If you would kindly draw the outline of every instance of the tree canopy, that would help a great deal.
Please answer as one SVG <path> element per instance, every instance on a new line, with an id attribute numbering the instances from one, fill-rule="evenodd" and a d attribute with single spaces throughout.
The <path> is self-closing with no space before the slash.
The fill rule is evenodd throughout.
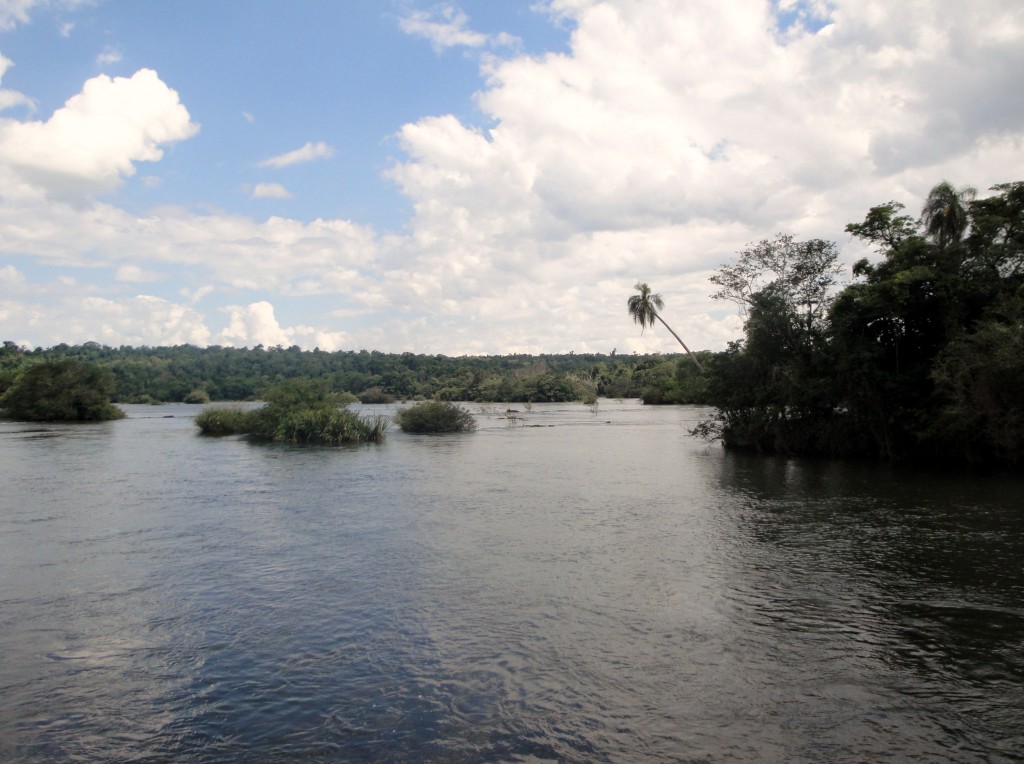
<path id="1" fill-rule="evenodd" d="M 114 383 L 110 370 L 79 361 L 65 360 L 31 365 L 14 376 L 10 385 L 0 398 L 0 408 L 7 417 L 24 421 L 102 421 L 122 418 L 125 414 L 110 401 Z"/>
<path id="2" fill-rule="evenodd" d="M 853 266 L 854 282 L 836 292 L 836 246 L 819 242 L 807 247 L 781 235 L 741 252 L 738 262 L 721 267 L 711 280 L 721 288 L 714 296 L 739 302 L 746 308 L 745 336 L 714 360 L 708 382 L 709 400 L 718 413 L 697 429 L 703 435 L 721 438 L 727 446 L 777 452 L 864 456 L 943 463 L 1018 465 L 1024 461 L 1024 321 L 1024 182 L 996 185 L 984 200 L 943 181 L 929 195 L 919 222 L 901 213 L 905 206 L 893 201 L 871 208 L 863 222 L 847 225 L 847 231 L 877 247 L 881 261 L 861 260 Z"/>

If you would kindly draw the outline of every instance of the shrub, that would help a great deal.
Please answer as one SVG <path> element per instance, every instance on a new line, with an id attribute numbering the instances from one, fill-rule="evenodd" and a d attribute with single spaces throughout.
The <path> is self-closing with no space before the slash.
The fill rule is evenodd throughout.
<path id="1" fill-rule="evenodd" d="M 371 387 L 361 392 L 358 396 L 358 398 L 362 404 L 389 404 L 395 401 L 394 396 L 385 392 L 379 387 Z"/>
<path id="2" fill-rule="evenodd" d="M 218 436 L 247 433 L 250 413 L 239 408 L 215 407 L 204 410 L 196 417 L 195 422 L 202 434 Z"/>
<path id="3" fill-rule="evenodd" d="M 10 418 L 25 421 L 103 421 L 124 418 L 124 412 L 109 401 L 115 383 L 109 370 L 82 361 L 65 360 L 56 362 L 35 364 L 21 372 L 0 399 L 0 406 Z"/>
<path id="4" fill-rule="evenodd" d="M 471 412 L 453 403 L 446 401 L 426 401 L 407 408 L 399 410 L 394 416 L 394 420 L 403 431 L 417 433 L 462 432 L 476 430 L 477 423 Z"/>
<path id="5" fill-rule="evenodd" d="M 189 404 L 205 404 L 210 402 L 210 396 L 203 388 L 197 388 L 193 390 L 185 397 L 183 402 Z"/>
<path id="6" fill-rule="evenodd" d="M 378 442 L 384 439 L 388 422 L 384 416 L 362 417 L 346 409 L 339 408 L 334 397 L 325 386 L 307 379 L 298 379 L 282 383 L 266 390 L 263 397 L 268 402 L 261 408 L 247 411 L 236 408 L 218 407 L 205 410 L 194 420 L 202 433 L 212 435 L 246 434 L 256 439 L 280 443 L 331 445 L 359 442 Z"/>

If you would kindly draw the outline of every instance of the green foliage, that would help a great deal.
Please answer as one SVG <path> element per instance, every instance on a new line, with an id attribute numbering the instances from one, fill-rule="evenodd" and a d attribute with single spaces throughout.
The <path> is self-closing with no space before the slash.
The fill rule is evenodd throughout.
<path id="1" fill-rule="evenodd" d="M 743 253 L 737 264 L 723 267 L 711 280 L 723 289 L 716 296 L 737 301 L 746 308 L 745 337 L 713 360 L 707 395 L 718 412 L 695 429 L 695 434 L 721 439 L 727 446 L 777 452 L 879 457 L 884 459 L 983 465 L 1018 465 L 1024 463 L 1024 329 L 1024 182 L 995 185 L 993 196 L 977 201 L 970 189 L 958 189 L 945 182 L 934 189 L 923 210 L 923 228 L 918 228 L 894 201 L 871 209 L 863 223 L 846 226 L 848 231 L 880 248 L 881 261 L 862 260 L 853 266 L 856 280 L 833 297 L 828 289 L 833 272 L 828 247 L 792 248 L 790 237 L 777 237 Z M 804 253 L 815 255 L 805 266 Z"/>
<path id="2" fill-rule="evenodd" d="M 183 402 L 190 404 L 205 404 L 210 402 L 209 394 L 203 388 L 196 388 L 185 397 Z"/>
<path id="3" fill-rule="evenodd" d="M 304 379 L 296 379 L 274 385 L 266 390 L 263 397 L 267 403 L 261 408 L 246 411 L 241 409 L 216 407 L 205 410 L 195 420 L 202 434 L 215 435 L 246 434 L 256 439 L 280 443 L 330 445 L 363 442 L 379 442 L 384 439 L 387 428 L 387 418 L 380 416 L 362 417 L 346 409 L 339 408 L 337 399 L 321 381 Z"/>
<path id="4" fill-rule="evenodd" d="M 472 431 L 476 429 L 477 423 L 472 413 L 458 405 L 447 401 L 425 401 L 398 411 L 394 416 L 395 423 L 405 432 L 422 433 L 443 433 Z"/>
<path id="5" fill-rule="evenodd" d="M 248 432 L 248 412 L 240 408 L 218 406 L 205 409 L 196 416 L 195 423 L 199 428 L 202 434 L 214 436 L 241 434 Z"/>
<path id="6" fill-rule="evenodd" d="M 296 378 L 318 379 L 334 394 L 348 393 L 368 403 L 431 399 L 486 402 L 567 401 L 588 399 L 592 392 L 600 397 L 629 398 L 641 394 L 634 372 L 652 358 L 670 359 L 674 356 L 595 354 L 565 354 L 446 357 L 441 355 L 396 354 L 362 351 L 302 351 L 295 348 L 169 347 L 113 348 L 91 343 L 75 346 L 63 344 L 47 349 L 23 350 L 9 340 L 0 350 L 0 392 L 15 368 L 40 361 L 79 360 L 109 368 L 115 378 L 113 401 L 139 403 L 185 400 L 193 391 L 204 390 L 212 401 L 242 401 L 259 399 L 263 391 L 277 383 Z"/>
<path id="7" fill-rule="evenodd" d="M 18 374 L 0 399 L 0 407 L 9 418 L 25 421 L 103 421 L 124 418 L 124 413 L 110 402 L 113 380 L 109 370 L 85 362 L 66 360 L 52 363 L 41 363 L 30 365 Z"/>
<path id="8" fill-rule="evenodd" d="M 732 344 L 726 353 L 715 359 L 705 390 L 706 400 L 718 408 L 717 419 L 702 426 L 701 433 L 722 439 L 727 446 L 765 451 L 802 452 L 826 449 L 832 406 L 823 350 L 826 344 L 826 314 L 839 271 L 836 245 L 821 240 L 797 241 L 791 236 L 781 234 L 744 249 L 735 264 L 722 266 L 710 280 L 721 289 L 712 297 L 738 303 L 745 312 L 745 341 Z"/>

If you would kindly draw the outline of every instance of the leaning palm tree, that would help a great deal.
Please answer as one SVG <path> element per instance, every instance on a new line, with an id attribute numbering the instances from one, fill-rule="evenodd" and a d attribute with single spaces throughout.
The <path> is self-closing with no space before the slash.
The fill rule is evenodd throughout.
<path id="1" fill-rule="evenodd" d="M 639 282 L 634 286 L 638 293 L 628 298 L 627 305 L 628 311 L 634 322 L 641 325 L 642 330 L 648 326 L 653 326 L 655 319 L 661 322 L 679 343 L 701 372 L 705 370 L 683 341 L 658 313 L 664 306 L 664 302 L 660 294 L 652 293 L 648 283 Z"/>
<path id="2" fill-rule="evenodd" d="M 959 242 L 965 233 L 968 223 L 967 205 L 976 197 L 976 190 L 971 187 L 956 188 L 945 180 L 931 189 L 922 211 L 922 221 L 928 234 L 932 237 L 937 245 L 942 248 L 953 242 Z"/>

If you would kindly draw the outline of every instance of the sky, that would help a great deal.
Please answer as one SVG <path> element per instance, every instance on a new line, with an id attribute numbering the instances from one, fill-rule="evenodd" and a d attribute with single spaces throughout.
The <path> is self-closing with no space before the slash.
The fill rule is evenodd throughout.
<path id="1" fill-rule="evenodd" d="M 635 282 L 645 281 L 665 299 L 664 317 L 691 349 L 720 350 L 743 333 L 735 304 L 713 301 L 709 276 L 750 244 L 782 233 L 837 242 L 845 265 L 872 254 L 843 230 L 877 204 L 896 199 L 917 215 L 930 188 L 944 179 L 980 190 L 1024 177 L 1024 2 L 1011 0 L 465 0 L 0 0 L 0 338 L 33 348 L 67 344 L 272 346 L 457 355 L 590 352 L 679 352 L 675 339 L 660 326 L 641 331 L 625 310 Z"/>

